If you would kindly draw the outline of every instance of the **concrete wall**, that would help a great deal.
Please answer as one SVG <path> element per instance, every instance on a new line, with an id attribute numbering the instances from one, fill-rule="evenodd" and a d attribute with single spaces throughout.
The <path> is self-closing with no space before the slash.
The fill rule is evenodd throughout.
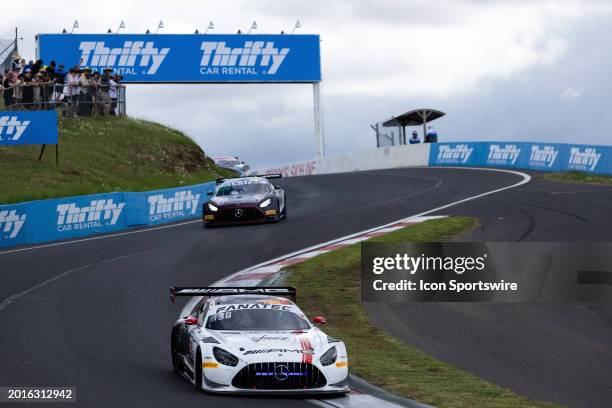
<path id="1" fill-rule="evenodd" d="M 286 177 L 359 171 L 416 166 L 425 166 L 429 165 L 430 151 L 431 144 L 421 144 L 417 145 L 406 145 L 387 147 L 366 151 L 343 155 L 326 157 L 319 159 L 296 163 L 265 169 L 258 171 L 259 174 L 273 173 L 279 173 Z"/>

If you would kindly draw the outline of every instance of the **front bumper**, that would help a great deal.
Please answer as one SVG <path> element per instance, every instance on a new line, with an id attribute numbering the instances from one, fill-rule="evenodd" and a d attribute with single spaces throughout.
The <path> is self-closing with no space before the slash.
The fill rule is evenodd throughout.
<path id="1" fill-rule="evenodd" d="M 297 395 L 301 394 L 316 395 L 344 394 L 350 391 L 348 367 L 345 365 L 339 368 L 335 365 L 324 367 L 319 364 L 313 364 L 311 368 L 323 374 L 324 380 L 320 385 L 309 387 L 304 386 L 286 387 L 285 384 L 279 383 L 280 387 L 271 387 L 269 381 L 266 388 L 264 385 L 252 385 L 252 387 L 245 387 L 236 382 L 242 369 L 248 366 L 242 361 L 237 367 L 230 367 L 219 364 L 213 364 L 214 368 L 203 368 L 202 386 L 203 390 L 213 393 L 250 394 L 258 394 Z M 270 364 L 288 364 L 286 363 L 267 363 Z M 263 363 L 255 363 L 259 365 Z"/>
<path id="2" fill-rule="evenodd" d="M 280 214 L 277 208 L 260 208 L 257 206 L 233 206 L 229 207 L 220 207 L 218 211 L 214 212 L 205 207 L 202 218 L 204 222 L 205 226 L 221 225 L 252 224 L 279 221 L 280 219 Z"/>
<path id="3" fill-rule="evenodd" d="M 251 395 L 255 394 L 264 395 L 333 395 L 344 394 L 350 392 L 348 373 L 346 380 L 338 384 L 327 385 L 323 387 L 305 389 L 301 388 L 291 389 L 251 389 L 237 388 L 230 385 L 224 385 L 213 382 L 204 377 L 203 386 L 203 390 L 210 393 Z"/>

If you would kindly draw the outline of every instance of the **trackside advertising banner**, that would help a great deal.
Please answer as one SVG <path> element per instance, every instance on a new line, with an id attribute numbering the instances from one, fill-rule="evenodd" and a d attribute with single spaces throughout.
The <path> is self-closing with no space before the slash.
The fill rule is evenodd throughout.
<path id="1" fill-rule="evenodd" d="M 170 222 L 201 216 L 203 203 L 208 200 L 207 192 L 215 190 L 215 182 L 181 188 L 167 189 L 148 192 L 122 192 L 62 198 L 7 205 L 0 205 L 0 247 L 6 247 L 52 241 L 86 236 L 98 233 L 105 233 L 122 230 L 134 226 L 151 225 Z"/>
<path id="2" fill-rule="evenodd" d="M 612 146 L 582 145 L 551 143 L 504 142 L 459 142 L 455 143 L 437 143 L 431 144 L 429 166 L 466 166 L 489 167 L 502 167 L 554 172 L 577 171 L 600 174 L 612 174 Z"/>
<path id="3" fill-rule="evenodd" d="M 37 54 L 45 63 L 54 60 L 69 67 L 79 64 L 83 67 L 89 67 L 94 71 L 101 71 L 108 66 L 124 77 L 123 82 L 150 83 L 172 83 L 191 82 L 212 83 L 235 82 L 316 82 L 321 80 L 319 35 L 216 35 L 98 34 L 38 34 L 37 39 Z"/>
<path id="4" fill-rule="evenodd" d="M 35 144 L 58 144 L 57 115 L 56 110 L 43 110 L 41 111 L 0 111 L 0 146 L 22 145 Z"/>

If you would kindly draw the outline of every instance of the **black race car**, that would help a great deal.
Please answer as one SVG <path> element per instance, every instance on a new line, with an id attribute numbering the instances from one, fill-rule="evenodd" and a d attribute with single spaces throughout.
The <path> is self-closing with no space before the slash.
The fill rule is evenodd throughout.
<path id="1" fill-rule="evenodd" d="M 277 221 L 286 218 L 287 212 L 286 206 L 285 193 L 283 189 L 272 184 L 268 179 L 281 178 L 281 174 L 255 176 L 225 179 L 218 179 L 215 193 L 208 193 L 212 196 L 209 202 L 203 204 L 203 219 L 205 227 L 218 225 L 250 223 Z"/>

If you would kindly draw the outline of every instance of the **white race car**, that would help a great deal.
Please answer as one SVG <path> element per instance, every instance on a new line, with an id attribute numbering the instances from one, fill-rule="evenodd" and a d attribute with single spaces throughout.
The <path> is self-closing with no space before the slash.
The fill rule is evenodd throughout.
<path id="1" fill-rule="evenodd" d="M 172 362 L 175 372 L 189 381 L 198 389 L 218 393 L 276 393 L 300 394 L 305 393 L 336 394 L 349 392 L 348 358 L 345 344 L 341 341 L 328 336 L 316 326 L 325 324 L 325 317 L 315 317 L 312 324 L 294 302 L 296 293 L 294 288 L 269 287 L 237 288 L 208 287 L 200 288 L 174 287 L 170 289 L 173 302 L 176 296 L 191 296 L 172 328 L 171 347 Z"/>

